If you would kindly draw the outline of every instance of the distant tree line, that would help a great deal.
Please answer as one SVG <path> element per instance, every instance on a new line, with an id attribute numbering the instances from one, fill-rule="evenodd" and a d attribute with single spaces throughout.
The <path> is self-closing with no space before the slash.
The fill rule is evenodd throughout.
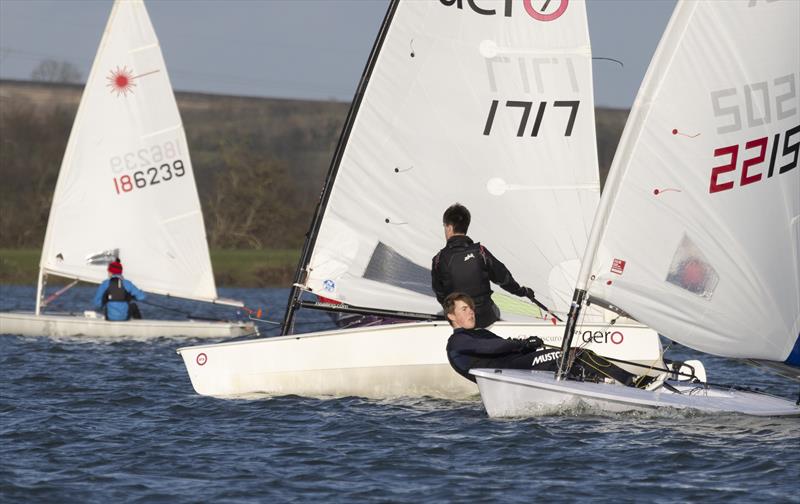
<path id="1" fill-rule="evenodd" d="M 80 83 L 82 77 L 81 73 L 75 65 L 69 62 L 53 60 L 54 59 L 45 59 L 31 72 L 31 79 L 35 81 L 57 83 Z"/>
<path id="2" fill-rule="evenodd" d="M 347 110 L 347 104 L 332 102 L 313 102 L 225 97 L 186 93 L 178 93 L 210 246 L 217 248 L 295 248 L 301 246 Z M 36 101 L 33 90 L 28 100 L 17 91 L 12 100 L 7 93 L 0 93 L 0 212 L 0 248 L 41 247 L 60 165 L 77 108 L 77 100 L 64 100 L 64 104 L 44 104 Z M 74 86 L 52 86 L 65 94 L 77 92 Z"/>
<path id="3" fill-rule="evenodd" d="M 187 135 L 210 246 L 216 248 L 295 248 L 302 244 L 349 105 L 344 103 L 231 97 L 188 93 L 176 93 Z M 77 108 L 80 86 L 48 85 L 47 90 L 58 98 L 43 102 L 33 84 L 14 83 L 14 96 L 2 89 L 12 85 L 7 80 L 0 85 L 0 248 L 37 248 L 42 244 L 58 172 Z M 596 114 L 601 175 L 604 180 L 628 111 L 598 110 Z"/>

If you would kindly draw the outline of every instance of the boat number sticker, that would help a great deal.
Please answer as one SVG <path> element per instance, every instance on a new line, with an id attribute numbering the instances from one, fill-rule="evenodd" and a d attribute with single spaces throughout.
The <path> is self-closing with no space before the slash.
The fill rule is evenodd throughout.
<path id="1" fill-rule="evenodd" d="M 199 366 L 203 366 L 207 361 L 208 359 L 206 354 L 204 353 L 199 353 L 196 358 L 196 362 Z"/>
<path id="2" fill-rule="evenodd" d="M 182 159 L 181 141 L 178 137 L 115 156 L 109 157 L 109 166 L 112 176 L 114 190 L 117 195 L 121 195 L 156 185 L 166 183 L 183 177 L 188 170 Z"/>
<path id="3" fill-rule="evenodd" d="M 613 259 L 613 260 L 611 268 L 611 272 L 614 273 L 621 275 L 623 273 L 626 263 L 626 261 L 619 259 Z"/>
<path id="4" fill-rule="evenodd" d="M 570 0 L 524 0 L 524 6 L 527 13 L 532 17 L 537 20 L 546 22 L 556 20 L 566 11 L 569 1 Z M 554 10 L 550 9 L 550 13 L 546 13 L 551 6 L 555 6 Z"/>

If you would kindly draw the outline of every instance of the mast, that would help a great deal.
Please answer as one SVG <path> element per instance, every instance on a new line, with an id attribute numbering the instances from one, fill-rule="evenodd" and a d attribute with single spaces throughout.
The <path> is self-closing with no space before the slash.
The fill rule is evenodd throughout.
<path id="1" fill-rule="evenodd" d="M 591 272 L 600 242 L 605 232 L 613 204 L 619 192 L 626 169 L 623 160 L 629 159 L 643 130 L 643 125 L 651 110 L 651 97 L 649 89 L 656 86 L 663 78 L 664 69 L 653 64 L 658 58 L 667 37 L 664 35 L 660 41 L 632 107 L 611 166 L 592 225 L 586 248 L 582 259 L 562 342 L 562 353 L 556 373 L 556 379 L 563 379 L 567 372 L 568 354 L 582 306 L 588 292 Z M 665 34 L 669 34 L 681 21 L 685 25 L 696 5 L 679 2 L 675 9 L 665 30 Z M 688 10 L 689 14 L 681 14 L 684 7 Z"/>
<path id="2" fill-rule="evenodd" d="M 366 90 L 371 75 L 398 4 L 400 0 L 392 0 L 386 14 L 362 75 L 349 111 L 327 175 L 313 216 L 310 228 L 306 235 L 306 240 L 303 247 L 293 283 L 288 299 L 286 312 L 282 327 L 282 336 L 293 332 L 295 311 L 300 307 L 300 298 L 306 279 L 307 269 L 316 241 L 339 167 L 353 126 Z"/>
<path id="3" fill-rule="evenodd" d="M 38 276 L 37 285 L 37 289 L 35 311 L 36 316 L 40 315 L 43 295 L 43 290 L 45 282 L 45 276 L 42 268 L 40 267 Z"/>

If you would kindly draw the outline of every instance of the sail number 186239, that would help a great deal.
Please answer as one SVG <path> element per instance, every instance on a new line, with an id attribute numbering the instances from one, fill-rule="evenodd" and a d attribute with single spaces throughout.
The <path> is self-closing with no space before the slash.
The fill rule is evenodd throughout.
<path id="1" fill-rule="evenodd" d="M 119 195 L 130 192 L 136 189 L 142 189 L 171 181 L 184 176 L 186 172 L 186 168 L 182 156 L 180 141 L 176 139 L 163 142 L 109 158 L 109 164 L 113 177 L 113 184 L 115 192 Z"/>
<path id="2" fill-rule="evenodd" d="M 117 194 L 129 192 L 136 188 L 142 189 L 154 185 L 169 181 L 176 177 L 182 177 L 185 173 L 185 168 L 182 160 L 178 159 L 170 163 L 164 163 L 157 167 L 153 165 L 145 170 L 134 171 L 132 175 L 123 175 L 119 177 L 114 177 L 114 186 Z"/>

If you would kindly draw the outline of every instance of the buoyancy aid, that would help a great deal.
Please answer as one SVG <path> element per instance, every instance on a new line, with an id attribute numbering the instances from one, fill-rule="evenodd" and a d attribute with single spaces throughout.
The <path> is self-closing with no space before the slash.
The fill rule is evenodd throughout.
<path id="1" fill-rule="evenodd" d="M 460 243 L 454 246 L 449 246 L 440 253 L 438 269 L 447 292 L 462 292 L 467 294 L 475 300 L 486 297 L 491 296 L 491 290 L 488 269 L 484 250 L 480 243 Z"/>
<path id="2" fill-rule="evenodd" d="M 130 303 L 132 298 L 130 293 L 124 288 L 122 277 L 112 277 L 109 281 L 108 287 L 105 292 L 103 298 L 103 307 L 109 302 L 123 302 Z"/>

